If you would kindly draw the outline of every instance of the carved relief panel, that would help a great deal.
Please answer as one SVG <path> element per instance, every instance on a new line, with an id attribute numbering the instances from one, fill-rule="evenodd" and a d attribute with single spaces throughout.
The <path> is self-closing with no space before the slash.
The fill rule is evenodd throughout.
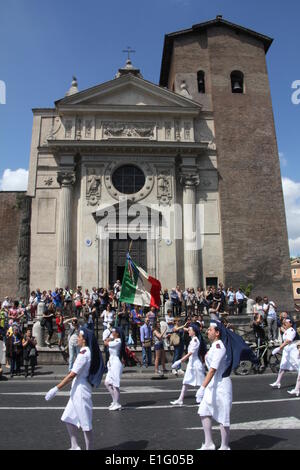
<path id="1" fill-rule="evenodd" d="M 101 198 L 101 184 L 102 186 L 101 178 L 102 180 L 101 173 L 101 169 L 97 168 L 87 168 L 86 171 L 86 193 L 87 205 L 90 206 L 94 206 L 98 204 Z"/>
<path id="2" fill-rule="evenodd" d="M 171 203 L 173 191 L 172 190 L 172 178 L 169 170 L 165 169 L 166 170 L 160 169 L 158 167 L 157 180 L 157 198 L 159 202 L 159 204 L 165 205 L 169 205 Z"/>
<path id="3" fill-rule="evenodd" d="M 142 139 L 157 140 L 157 124 L 154 122 L 115 122 L 112 121 L 108 122 L 103 122 L 102 129 L 102 139 L 121 138 L 131 138 L 135 139 L 139 138 Z"/>

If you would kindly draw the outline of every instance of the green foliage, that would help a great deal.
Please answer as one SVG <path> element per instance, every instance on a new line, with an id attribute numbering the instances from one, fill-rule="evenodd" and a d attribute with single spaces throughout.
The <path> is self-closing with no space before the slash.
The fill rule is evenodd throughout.
<path id="1" fill-rule="evenodd" d="M 245 285 L 241 284 L 240 287 L 246 296 L 249 297 L 252 291 L 254 286 L 252 285 L 254 284 L 249 283 L 245 288 Z"/>

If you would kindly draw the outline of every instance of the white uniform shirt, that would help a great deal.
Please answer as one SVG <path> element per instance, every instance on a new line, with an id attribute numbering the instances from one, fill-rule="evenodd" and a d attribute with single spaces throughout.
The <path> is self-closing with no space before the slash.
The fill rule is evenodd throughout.
<path id="1" fill-rule="evenodd" d="M 91 360 L 91 353 L 89 348 L 87 347 L 82 347 L 79 354 L 77 355 L 76 359 L 72 368 L 72 372 L 76 373 L 76 376 L 72 384 L 72 388 L 74 384 L 75 386 L 75 382 L 80 381 L 86 381 L 87 377 L 88 377 L 90 368 Z"/>
<path id="2" fill-rule="evenodd" d="M 119 360 L 119 355 L 121 348 L 121 340 L 122 339 L 118 338 L 116 340 L 110 341 L 109 346 L 110 359 L 114 359 L 117 357 Z"/>
<path id="3" fill-rule="evenodd" d="M 220 381 L 224 372 L 226 368 L 226 349 L 222 341 L 218 339 L 218 341 L 213 342 L 208 352 L 205 357 L 205 362 L 208 369 L 212 368 L 216 370 L 214 377 L 208 385 L 209 388 L 212 388 L 215 384 L 215 383 Z"/>
<path id="4" fill-rule="evenodd" d="M 194 359 L 198 358 L 198 351 L 200 344 L 200 343 L 197 337 L 195 335 L 191 340 L 188 346 L 188 353 L 192 353 L 192 355 L 189 359 L 193 358 Z"/>
<path id="5" fill-rule="evenodd" d="M 286 340 L 293 342 L 296 336 L 296 331 L 291 327 L 290 326 L 283 334 L 283 341 L 287 341 Z"/>

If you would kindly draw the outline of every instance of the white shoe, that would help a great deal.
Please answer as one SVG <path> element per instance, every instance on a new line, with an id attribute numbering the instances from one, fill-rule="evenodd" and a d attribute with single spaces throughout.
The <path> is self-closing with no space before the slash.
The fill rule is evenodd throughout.
<path id="1" fill-rule="evenodd" d="M 173 401 L 171 401 L 170 404 L 176 406 L 183 406 L 183 401 L 182 401 L 179 399 Z"/>
<path id="2" fill-rule="evenodd" d="M 269 384 L 272 388 L 276 388 L 280 389 L 281 388 L 281 384 L 280 383 L 278 384 L 277 382 L 273 382 L 275 383 Z"/>
<path id="3" fill-rule="evenodd" d="M 67 449 L 72 451 L 75 450 L 80 450 L 82 449 L 78 446 L 79 447 Z"/>
<path id="4" fill-rule="evenodd" d="M 172 374 L 177 376 L 178 374 L 177 370 L 173 369 L 172 370 Z"/>
<path id="5" fill-rule="evenodd" d="M 298 391 L 295 389 L 291 390 L 286 392 L 289 393 L 291 395 L 297 395 L 295 396 L 299 397 L 300 391 Z"/>
<path id="6" fill-rule="evenodd" d="M 211 444 L 208 446 L 207 446 L 204 444 L 202 444 L 201 448 L 196 450 L 216 450 L 216 448 L 214 444 L 213 443 Z"/>
<path id="7" fill-rule="evenodd" d="M 110 410 L 115 404 L 113 401 L 109 406 L 108 409 Z"/>
<path id="8" fill-rule="evenodd" d="M 221 446 L 218 450 L 224 451 L 227 450 L 231 450 L 230 447 L 226 446 Z"/>
<path id="9" fill-rule="evenodd" d="M 183 370 L 181 369 L 180 368 L 177 372 L 178 377 L 179 376 L 183 376 L 185 374 Z"/>
<path id="10" fill-rule="evenodd" d="M 121 404 L 117 403 L 113 404 L 113 406 L 109 408 L 110 411 L 114 411 L 121 410 L 122 408 Z"/>

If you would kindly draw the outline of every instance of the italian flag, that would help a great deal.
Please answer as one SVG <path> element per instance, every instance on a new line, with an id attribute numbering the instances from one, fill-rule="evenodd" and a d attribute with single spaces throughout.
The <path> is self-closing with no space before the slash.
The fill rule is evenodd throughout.
<path id="1" fill-rule="evenodd" d="M 161 282 L 149 275 L 140 267 L 133 262 L 129 254 L 127 256 L 120 297 L 120 302 L 147 307 L 147 306 L 159 308 L 160 302 Z"/>

